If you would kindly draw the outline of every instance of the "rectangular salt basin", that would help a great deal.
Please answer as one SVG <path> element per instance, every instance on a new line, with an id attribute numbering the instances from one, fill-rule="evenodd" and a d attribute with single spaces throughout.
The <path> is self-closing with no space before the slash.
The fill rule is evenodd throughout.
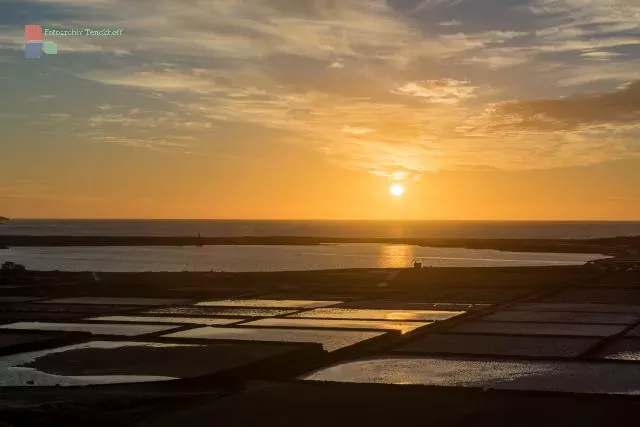
<path id="1" fill-rule="evenodd" d="M 219 300 L 205 301 L 195 304 L 198 306 L 219 306 L 234 307 L 277 308 L 311 308 L 324 307 L 341 303 L 344 301 L 312 300 L 273 299 L 229 299 L 225 300 Z"/>
<path id="2" fill-rule="evenodd" d="M 364 320 L 321 319 L 289 318 L 271 318 L 269 319 L 262 319 L 245 323 L 242 326 L 252 326 L 281 327 L 316 328 L 341 329 L 358 329 L 397 330 L 404 334 L 426 325 L 432 324 L 429 322 L 406 322 L 386 321 Z"/>
<path id="3" fill-rule="evenodd" d="M 561 357 L 565 358 L 578 357 L 600 342 L 602 338 L 552 337 L 501 335 L 472 335 L 450 334 L 431 334 L 411 341 L 393 351 L 430 354 L 437 353 L 506 356 L 541 357 Z"/>
<path id="4" fill-rule="evenodd" d="M 130 383 L 173 380 L 177 378 L 166 376 L 121 375 L 103 375 L 81 376 L 59 375 L 45 372 L 29 367 L 22 367 L 47 356 L 75 350 L 90 349 L 107 349 L 127 347 L 180 347 L 180 344 L 166 344 L 139 342 L 109 342 L 93 341 L 91 342 L 50 349 L 5 356 L 0 361 L 0 387 L 21 386 L 79 386 L 99 384 Z"/>
<path id="5" fill-rule="evenodd" d="M 587 303 L 521 303 L 510 307 L 510 310 L 529 311 L 557 311 L 580 312 L 607 313 L 640 313 L 640 305 L 625 305 L 609 304 Z"/>
<path id="6" fill-rule="evenodd" d="M 39 301 L 39 303 L 66 304 L 83 304 L 126 305 L 154 306 L 178 304 L 182 304 L 187 302 L 190 300 L 182 299 L 152 298 L 128 298 L 106 297 L 71 297 L 69 298 L 60 298 L 44 301 Z"/>
<path id="7" fill-rule="evenodd" d="M 370 383 L 459 387 L 469 387 L 510 390 L 525 390 L 601 394 L 623 394 L 636 395 L 640 394 L 640 369 L 633 364 L 560 362 L 471 359 L 465 358 L 381 358 L 344 363 L 324 369 L 302 378 L 306 380 L 357 383 Z"/>
<path id="8" fill-rule="evenodd" d="M 627 336 L 632 337 L 636 337 L 640 338 L 640 326 L 637 326 L 634 328 L 626 334 Z"/>
<path id="9" fill-rule="evenodd" d="M 12 323 L 20 321 L 57 321 L 77 319 L 79 315 L 74 313 L 43 312 L 9 312 L 0 310 L 0 323 Z"/>
<path id="10" fill-rule="evenodd" d="M 305 298 L 306 300 L 321 301 L 339 301 L 343 302 L 353 300 L 354 295 L 329 292 L 316 291 L 312 292 L 309 290 L 312 286 L 304 286 L 296 289 L 304 289 Z M 293 291 L 279 291 L 281 292 L 271 293 L 255 296 L 255 298 L 273 300 L 296 300 L 299 298 L 297 292 Z"/>
<path id="11" fill-rule="evenodd" d="M 86 316 L 97 316 L 117 313 L 138 308 L 139 306 L 106 305 L 88 304 L 43 304 L 36 302 L 26 302 L 28 303 L 13 304 L 6 306 L 6 312 L 39 313 L 45 312 L 66 314 L 73 313 Z"/>
<path id="12" fill-rule="evenodd" d="M 210 339 L 229 340 L 284 342 L 297 342 L 320 343 L 326 351 L 332 352 L 385 334 L 385 332 L 376 332 L 333 330 L 290 329 L 266 328 L 226 328 L 204 327 L 166 335 L 162 337 L 173 338 Z"/>
<path id="13" fill-rule="evenodd" d="M 595 357 L 599 358 L 614 360 L 635 361 L 640 361 L 640 339 L 629 338 L 625 339 L 621 339 L 614 341 L 601 350 Z"/>
<path id="14" fill-rule="evenodd" d="M 18 322 L 5 325 L 0 325 L 1 329 L 22 330 L 36 330 L 41 331 L 45 330 L 56 331 L 65 331 L 86 332 L 97 335 L 111 335 L 134 336 L 165 331 L 175 329 L 177 326 L 153 325 L 112 324 L 86 323 L 70 323 L 36 322 Z"/>
<path id="15" fill-rule="evenodd" d="M 169 317 L 147 316 L 104 316 L 102 317 L 98 317 L 86 319 L 84 320 L 96 321 L 119 322 L 148 323 L 159 323 L 182 324 L 216 325 L 226 325 L 236 323 L 244 320 L 245 319 L 233 318 L 217 318 L 195 317 Z"/>
<path id="16" fill-rule="evenodd" d="M 17 303 L 34 301 L 40 298 L 41 297 L 21 296 L 0 296 L 0 303 Z"/>
<path id="17" fill-rule="evenodd" d="M 167 315 L 187 317 L 194 316 L 212 316 L 229 317 L 233 316 L 244 317 L 268 317 L 295 313 L 295 310 L 291 310 L 267 308 L 258 308 L 214 307 L 190 306 L 185 307 L 168 307 L 149 310 L 144 312 L 144 314 Z"/>
<path id="18" fill-rule="evenodd" d="M 640 320 L 640 316 L 629 313 L 596 313 L 574 312 L 533 311 L 500 311 L 482 318 L 483 320 L 492 321 L 525 322 L 548 322 L 598 324 L 616 324 L 627 325 L 632 324 Z"/>
<path id="19" fill-rule="evenodd" d="M 27 332 L 23 331 L 0 331 L 0 353 L 12 347 L 46 342 L 64 338 L 67 334 L 61 334 L 41 333 L 30 331 Z"/>
<path id="20" fill-rule="evenodd" d="M 452 311 L 465 311 L 490 307 L 490 304 L 470 304 L 450 302 L 417 302 L 405 300 L 374 299 L 368 300 L 352 301 L 341 305 L 339 308 L 360 309 L 369 309 L 408 310 Z"/>
<path id="21" fill-rule="evenodd" d="M 464 311 L 444 311 L 422 310 L 391 310 L 387 309 L 383 310 L 364 309 L 321 308 L 289 316 L 289 317 L 312 318 L 341 319 L 385 320 L 408 321 L 432 321 L 445 320 L 459 315 L 465 313 Z"/>
<path id="22" fill-rule="evenodd" d="M 312 357 L 322 355 L 319 347 L 308 348 L 293 344 L 287 345 L 258 342 L 249 343 L 238 341 L 228 342 L 212 341 L 205 344 L 188 342 L 172 343 L 160 343 L 140 341 L 96 341 L 32 352 L 15 354 L 0 358 L 0 386 L 30 386 L 79 385 L 103 383 L 120 383 L 181 378 L 196 378 L 228 372 L 241 376 L 248 375 L 246 369 L 264 361 L 277 361 L 286 366 L 287 361 L 298 360 L 303 356 Z M 282 368 L 269 364 L 277 370 Z"/>
<path id="23" fill-rule="evenodd" d="M 622 331 L 626 327 L 623 325 L 606 325 L 584 324 L 550 323 L 499 322 L 481 321 L 471 321 L 455 327 L 452 331 L 463 333 L 479 333 L 515 335 L 528 335 L 589 336 L 604 337 L 616 334 Z"/>
<path id="24" fill-rule="evenodd" d="M 547 298 L 548 301 L 568 303 L 587 303 L 610 304 L 616 304 L 625 305 L 629 304 L 640 305 L 640 290 L 636 289 L 617 289 L 595 288 L 573 288 L 554 295 Z"/>

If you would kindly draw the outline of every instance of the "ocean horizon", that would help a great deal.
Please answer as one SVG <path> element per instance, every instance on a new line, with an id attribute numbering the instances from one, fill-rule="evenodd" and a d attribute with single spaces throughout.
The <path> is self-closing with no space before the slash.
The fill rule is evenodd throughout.
<path id="1" fill-rule="evenodd" d="M 268 236 L 307 237 L 406 238 L 475 238 L 498 239 L 508 238 L 519 239 L 582 239 L 640 235 L 640 221 L 472 221 L 450 220 L 413 220 L 409 221 L 379 220 L 200 220 L 88 219 L 15 219 L 0 224 L 0 235 L 27 235 L 42 236 L 71 235 L 86 236 L 90 235 L 109 236 L 185 236 L 222 237 L 264 237 Z"/>

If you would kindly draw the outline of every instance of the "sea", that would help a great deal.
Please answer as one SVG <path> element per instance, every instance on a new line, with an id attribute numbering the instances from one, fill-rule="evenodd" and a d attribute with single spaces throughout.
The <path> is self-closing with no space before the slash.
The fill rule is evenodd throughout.
<path id="1" fill-rule="evenodd" d="M 131 272 L 154 271 L 227 271 L 232 272 L 314 270 L 351 268 L 402 268 L 412 266 L 415 260 L 432 267 L 470 267 L 580 265 L 603 256 L 590 254 L 525 253 L 456 248 L 433 248 L 399 244 L 350 243 L 294 246 L 224 245 L 196 247 L 19 247 L 0 250 L 0 262 L 9 261 L 18 262 L 33 270 Z M 591 238 L 640 235 L 640 222 L 545 222 L 495 221 L 235 221 L 213 220 L 13 220 L 0 225 L 0 235 L 89 235 L 112 236 L 191 236 L 220 237 L 261 236 L 323 237 L 464 238 L 517 238 L 536 239 L 559 238 L 586 239 Z"/>
<path id="2" fill-rule="evenodd" d="M 282 220 L 270 221 L 242 220 L 13 220 L 0 224 L 0 235 L 89 235 L 112 236 L 195 236 L 199 234 L 205 237 L 272 236 L 320 237 L 387 237 L 410 238 L 512 238 L 541 239 L 552 238 L 583 239 L 605 237 L 640 235 L 640 221 L 630 222 L 510 221 L 286 221 Z"/>

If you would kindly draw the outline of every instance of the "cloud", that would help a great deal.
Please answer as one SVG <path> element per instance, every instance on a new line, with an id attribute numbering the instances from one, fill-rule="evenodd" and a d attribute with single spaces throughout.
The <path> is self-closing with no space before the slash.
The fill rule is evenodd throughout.
<path id="1" fill-rule="evenodd" d="M 449 21 L 443 21 L 438 23 L 440 24 L 438 25 L 447 27 L 458 26 L 462 25 L 462 22 L 457 20 L 451 20 Z"/>
<path id="2" fill-rule="evenodd" d="M 445 79 L 443 80 L 431 80 L 420 82 L 410 82 L 403 85 L 392 91 L 392 93 L 413 96 L 424 99 L 430 102 L 448 104 L 454 104 L 466 99 L 472 98 L 476 88 L 470 85 L 468 81 L 458 81 L 451 79 Z"/>
<path id="3" fill-rule="evenodd" d="M 574 129 L 582 125 L 605 124 L 630 124 L 640 126 L 640 80 L 612 92 L 582 95 L 561 99 L 511 102 L 500 105 L 494 111 L 495 116 L 511 126 L 530 129 Z"/>
<path id="4" fill-rule="evenodd" d="M 234 127 L 257 129 L 259 134 L 289 144 L 305 144 L 324 153 L 340 165 L 386 176 L 401 172 L 413 176 L 431 170 L 466 168 L 530 169 L 595 163 L 638 154 L 637 84 L 616 90 L 620 84 L 640 79 L 640 40 L 637 30 L 640 2 L 603 0 L 534 0 L 527 2 L 480 2 L 469 0 L 429 0 L 406 2 L 379 0 L 154 0 L 151 14 L 148 1 L 116 0 L 40 0 L 62 12 L 50 28 L 125 27 L 124 37 L 56 38 L 68 61 L 60 66 L 69 76 L 115 93 L 114 99 L 97 101 L 94 110 L 86 112 L 84 127 L 75 132 L 82 141 L 167 151 L 190 152 Z M 0 34 L 0 48 L 16 51 L 23 49 L 22 33 L 13 31 Z M 127 101 L 118 101 L 119 94 L 128 94 Z"/>
<path id="5" fill-rule="evenodd" d="M 411 12 L 413 13 L 427 11 L 432 10 L 436 8 L 451 6 L 455 5 L 464 1 L 465 0 L 420 0 L 418 4 Z"/>
<path id="6" fill-rule="evenodd" d="M 255 4 L 264 4 L 270 6 L 288 16 L 294 16 L 313 19 L 338 19 L 343 17 L 348 10 L 347 4 L 339 0 L 256 0 Z"/>
<path id="7" fill-rule="evenodd" d="M 57 123 L 64 122 L 70 119 L 72 115 L 65 113 L 48 113 L 41 116 L 46 122 L 53 123 Z"/>
<path id="8" fill-rule="evenodd" d="M 588 52 L 582 53 L 581 56 L 587 58 L 597 60 L 607 60 L 621 56 L 623 56 L 622 54 L 614 52 L 600 51 L 590 51 Z"/>
<path id="9" fill-rule="evenodd" d="M 581 51 L 591 49 L 613 48 L 636 45 L 640 44 L 640 37 L 637 32 L 638 24 L 640 17 L 640 3 L 636 0 L 536 0 L 531 6 L 531 10 L 536 14 L 541 16 L 542 22 L 546 19 L 552 19 L 556 25 L 549 25 L 536 31 L 536 36 L 544 41 L 538 48 L 546 52 Z"/>
<path id="10" fill-rule="evenodd" d="M 149 89 L 162 92 L 183 92 L 188 91 L 198 93 L 211 93 L 216 91 L 216 87 L 215 82 L 208 78 L 202 78 L 192 70 L 180 71 L 167 70 L 163 72 L 136 71 L 131 73 L 95 72 L 84 73 L 81 77 L 94 81 L 110 85 L 127 86 L 138 88 Z"/>
<path id="11" fill-rule="evenodd" d="M 573 111 L 583 102 L 576 100 L 548 100 L 494 104 L 478 111 L 456 103 L 414 104 L 380 102 L 371 99 L 351 98 L 319 93 L 300 93 L 294 96 L 283 92 L 260 99 L 255 97 L 221 103 L 187 104 L 183 106 L 202 112 L 208 117 L 240 122 L 249 122 L 269 129 L 287 132 L 288 136 L 282 137 L 283 142 L 315 146 L 343 166 L 384 174 L 399 171 L 413 174 L 443 169 L 466 168 L 530 169 L 590 164 L 640 155 L 633 141 L 640 130 L 640 125 L 632 120 L 634 112 L 635 84 L 621 92 L 584 98 L 595 104 L 604 102 L 616 106 L 611 112 L 598 118 L 580 116 L 580 111 Z M 614 117 L 629 108 L 628 122 L 623 123 Z"/>
<path id="12" fill-rule="evenodd" d="M 462 59 L 462 63 L 473 65 L 475 64 L 482 65 L 492 70 L 502 69 L 525 64 L 534 60 L 537 54 L 528 50 L 524 50 L 516 48 L 494 48 L 492 49 L 488 49 L 480 56 L 472 56 Z"/>
<path id="13" fill-rule="evenodd" d="M 565 66 L 554 71 L 555 78 L 557 79 L 557 84 L 561 86 L 578 86 L 596 83 L 608 82 L 617 85 L 640 79 L 640 59 L 629 59 L 625 61 L 617 61 L 616 59 L 607 61 L 588 61 L 589 63 L 577 68 Z"/>

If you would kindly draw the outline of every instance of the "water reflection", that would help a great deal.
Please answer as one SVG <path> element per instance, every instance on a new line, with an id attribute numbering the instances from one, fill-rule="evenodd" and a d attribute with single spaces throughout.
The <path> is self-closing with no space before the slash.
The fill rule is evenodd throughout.
<path id="1" fill-rule="evenodd" d="M 379 255 L 377 261 L 377 267 L 382 268 L 403 268 L 410 267 L 413 263 L 415 255 L 415 247 L 408 245 L 384 245 L 381 246 Z"/>
<path id="2" fill-rule="evenodd" d="M 321 308 L 292 315 L 288 317 L 303 318 L 342 319 L 373 320 L 415 321 L 436 321 L 448 319 L 464 313 L 464 311 L 417 310 L 367 309 L 332 308 Z"/>
<path id="3" fill-rule="evenodd" d="M 387 332 L 367 331 L 299 329 L 267 328 L 231 327 L 225 328 L 203 327 L 169 334 L 163 336 L 170 338 L 227 340 L 258 341 L 291 342 L 313 342 L 322 344 L 326 351 L 330 352 L 384 335 Z"/>
<path id="4" fill-rule="evenodd" d="M 484 267 L 554 265 L 578 265 L 603 256 L 595 254 L 565 254 L 517 253 L 488 250 L 456 248 L 433 248 L 400 244 L 346 243 L 303 246 L 280 246 L 220 245 L 197 247 L 22 247 L 0 251 L 0 262 L 9 261 L 20 263 L 33 270 L 94 271 L 114 272 L 125 271 L 225 271 L 231 272 L 312 270 L 358 268 L 394 268 L 411 267 L 414 258 L 420 260 L 426 267 Z"/>
<path id="5" fill-rule="evenodd" d="M 167 376 L 133 375 L 108 375 L 76 376 L 60 375 L 44 372 L 29 366 L 39 359 L 50 355 L 88 349 L 99 350 L 109 350 L 127 347 L 160 348 L 202 346 L 191 344 L 182 344 L 124 341 L 91 341 L 91 342 L 6 356 L 0 359 L 0 387 L 21 386 L 72 386 L 96 384 L 128 383 L 172 380 L 177 378 Z"/>
<path id="6" fill-rule="evenodd" d="M 234 300 L 217 300 L 200 302 L 195 305 L 200 306 L 205 306 L 244 307 L 252 307 L 283 308 L 316 308 L 339 304 L 344 301 L 332 300 L 281 300 L 259 299 L 236 299 Z"/>
<path id="7" fill-rule="evenodd" d="M 640 394 L 640 372 L 634 364 L 530 361 L 506 360 L 477 360 L 458 358 L 384 358 L 343 363 L 324 369 L 302 378 L 306 380 L 360 383 L 406 384 L 457 387 L 480 387 L 492 389 L 515 390 L 530 390 L 579 393 L 610 394 Z"/>
<path id="8" fill-rule="evenodd" d="M 412 331 L 423 326 L 429 325 L 432 322 L 417 322 L 413 321 L 405 322 L 366 320 L 338 319 L 312 319 L 298 318 L 294 319 L 288 318 L 267 318 L 245 323 L 244 326 L 290 327 L 301 328 L 323 328 L 346 329 L 367 329 L 390 330 L 396 330 L 404 334 Z"/>
<path id="9" fill-rule="evenodd" d="M 0 329 L 22 330 L 53 331 L 87 332 L 92 334 L 101 335 L 111 335 L 134 336 L 165 331 L 177 328 L 176 326 L 156 325 L 128 324 L 120 324 L 66 323 L 34 322 L 17 322 L 15 323 L 0 326 Z"/>

